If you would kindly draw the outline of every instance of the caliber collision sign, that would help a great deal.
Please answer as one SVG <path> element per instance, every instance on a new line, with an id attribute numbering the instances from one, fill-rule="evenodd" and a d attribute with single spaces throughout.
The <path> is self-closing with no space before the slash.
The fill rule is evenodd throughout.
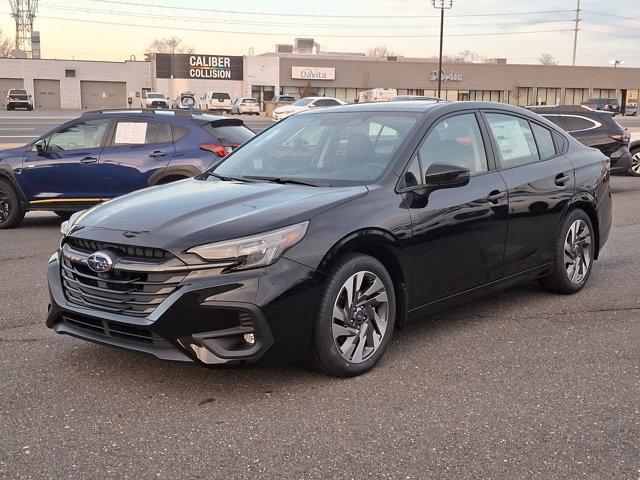
<path id="1" fill-rule="evenodd" d="M 243 57 L 239 56 L 204 55 L 182 54 L 156 54 L 156 78 L 173 78 L 204 79 L 227 80 L 243 80 Z"/>

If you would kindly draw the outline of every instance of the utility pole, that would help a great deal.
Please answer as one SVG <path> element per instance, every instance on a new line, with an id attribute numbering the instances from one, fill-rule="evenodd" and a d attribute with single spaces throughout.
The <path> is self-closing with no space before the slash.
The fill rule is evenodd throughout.
<path id="1" fill-rule="evenodd" d="M 443 50 L 443 38 L 444 16 L 444 9 L 451 9 L 452 7 L 453 0 L 431 0 L 433 7 L 441 10 L 440 23 L 440 36 L 439 59 L 438 78 L 438 82 L 437 97 L 441 99 L 442 70 Z"/>
<path id="2" fill-rule="evenodd" d="M 576 59 L 577 43 L 578 34 L 579 28 L 581 6 L 580 4 L 580 0 L 577 0 L 576 16 L 575 20 L 574 35 L 573 51 L 572 62 L 572 66 L 575 66 Z"/>

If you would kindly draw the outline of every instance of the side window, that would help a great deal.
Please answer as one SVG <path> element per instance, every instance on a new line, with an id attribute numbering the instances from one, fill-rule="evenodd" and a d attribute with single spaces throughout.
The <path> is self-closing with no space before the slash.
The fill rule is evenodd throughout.
<path id="1" fill-rule="evenodd" d="M 567 130 L 566 126 L 563 120 L 563 118 L 558 115 L 543 115 L 543 117 L 550 121 L 559 127 L 564 130 Z"/>
<path id="2" fill-rule="evenodd" d="M 468 168 L 472 174 L 486 172 L 488 168 L 484 144 L 475 114 L 471 113 L 447 118 L 439 122 L 430 132 L 419 149 L 419 155 L 422 167 L 426 171 L 433 163 L 448 163 Z"/>
<path id="3" fill-rule="evenodd" d="M 534 135 L 541 159 L 546 159 L 554 156 L 556 152 L 551 132 L 548 129 L 533 123 L 531 123 L 532 130 Z"/>
<path id="4" fill-rule="evenodd" d="M 566 130 L 570 132 L 581 131 L 593 128 L 597 126 L 593 121 L 583 117 L 575 116 L 564 116 L 564 122 L 566 126 Z"/>
<path id="5" fill-rule="evenodd" d="M 145 144 L 151 144 L 172 142 L 173 138 L 171 130 L 171 125 L 166 123 L 158 122 L 152 122 L 148 123 L 145 141 Z"/>
<path id="6" fill-rule="evenodd" d="M 54 133 L 50 136 L 47 148 L 50 151 L 69 151 L 100 147 L 103 138 L 111 120 L 107 118 L 83 121 L 69 126 L 64 129 Z"/>
<path id="7" fill-rule="evenodd" d="M 181 126 L 175 125 L 171 125 L 172 132 L 173 136 L 173 141 L 176 142 L 181 139 L 185 137 L 189 132 L 190 131 L 186 128 Z"/>
<path id="8" fill-rule="evenodd" d="M 528 121 L 514 116 L 503 114 L 488 113 L 486 116 L 490 129 L 498 148 L 502 162 L 503 168 L 525 165 L 539 160 L 538 152 L 533 135 Z"/>

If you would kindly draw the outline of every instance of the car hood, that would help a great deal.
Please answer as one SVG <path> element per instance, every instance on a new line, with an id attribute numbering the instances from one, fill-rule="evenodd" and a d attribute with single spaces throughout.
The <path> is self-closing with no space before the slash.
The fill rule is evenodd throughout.
<path id="1" fill-rule="evenodd" d="M 149 188 L 120 197 L 88 210 L 76 220 L 76 224 L 84 227 L 77 231 L 78 236 L 98 240 L 132 244 L 138 244 L 167 249 L 181 249 L 201 244 L 236 238 L 258 233 L 308 220 L 326 210 L 367 193 L 367 188 L 363 186 L 345 187 L 317 187 L 263 182 L 255 183 L 188 179 L 170 184 Z"/>
<path id="2" fill-rule="evenodd" d="M 274 110 L 274 113 L 280 113 L 299 112 L 307 109 L 308 108 L 304 106 L 300 106 L 286 105 L 288 106 L 283 106 L 279 107 Z"/>

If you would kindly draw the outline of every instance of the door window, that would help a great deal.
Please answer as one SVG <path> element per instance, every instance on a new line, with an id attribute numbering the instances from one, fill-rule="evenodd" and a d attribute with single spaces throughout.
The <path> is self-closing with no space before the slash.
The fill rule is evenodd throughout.
<path id="1" fill-rule="evenodd" d="M 531 123 L 532 129 L 540 155 L 541 159 L 546 159 L 554 156 L 556 152 L 551 132 L 548 129 L 533 123 Z"/>
<path id="2" fill-rule="evenodd" d="M 152 144 L 169 142 L 173 141 L 173 138 L 170 124 L 159 122 L 147 122 L 118 120 L 112 146 L 137 145 Z"/>
<path id="3" fill-rule="evenodd" d="M 502 162 L 503 168 L 507 168 L 532 163 L 540 159 L 532 131 L 527 120 L 510 115 L 489 113 L 486 116 L 490 129 L 498 148 Z"/>
<path id="4" fill-rule="evenodd" d="M 79 150 L 93 148 L 99 148 L 111 119 L 104 118 L 84 121 L 72 125 L 52 134 L 49 139 L 47 149 L 55 152 Z"/>
<path id="5" fill-rule="evenodd" d="M 564 121 L 566 126 L 566 130 L 570 132 L 581 131 L 596 128 L 598 124 L 589 119 L 579 116 L 565 116 Z"/>
<path id="6" fill-rule="evenodd" d="M 486 172 L 488 167 L 484 144 L 475 114 L 469 113 L 446 118 L 438 123 L 431 131 L 419 149 L 419 158 L 424 172 L 434 163 L 446 163 L 468 168 L 472 174 Z"/>

